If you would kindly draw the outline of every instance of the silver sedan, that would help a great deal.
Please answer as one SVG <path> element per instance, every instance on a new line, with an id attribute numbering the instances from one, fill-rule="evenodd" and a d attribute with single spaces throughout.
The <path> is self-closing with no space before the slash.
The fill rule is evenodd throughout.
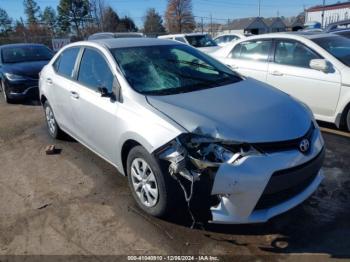
<path id="1" fill-rule="evenodd" d="M 44 107 L 49 132 L 55 139 L 67 133 L 117 168 L 121 174 L 127 175 L 132 193 L 139 206 L 146 212 L 155 216 L 171 215 L 174 208 L 183 199 L 190 203 L 195 188 L 206 187 L 201 198 L 209 214 L 208 220 L 215 223 L 250 223 L 263 222 L 301 203 L 317 189 L 323 177 L 321 168 L 324 156 L 324 143 L 317 124 L 308 108 L 283 92 L 255 80 L 242 77 L 214 59 L 187 45 L 167 40 L 141 38 L 137 39 L 106 39 L 73 43 L 62 49 L 41 72 L 39 85 L 41 101 Z"/>

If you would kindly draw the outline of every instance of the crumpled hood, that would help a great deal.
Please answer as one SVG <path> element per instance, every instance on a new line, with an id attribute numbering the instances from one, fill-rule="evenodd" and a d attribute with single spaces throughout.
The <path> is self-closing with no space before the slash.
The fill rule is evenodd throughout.
<path id="1" fill-rule="evenodd" d="M 163 96 L 147 96 L 149 103 L 154 107 L 172 119 L 190 132 L 204 135 L 229 141 L 235 141 L 251 143 L 284 141 L 299 138 L 306 134 L 311 124 L 311 119 L 310 114 L 306 108 L 298 102 L 286 94 L 268 85 L 252 79 L 247 79 L 234 84 L 187 93 Z"/>
<path id="2" fill-rule="evenodd" d="M 39 75 L 39 73 L 42 69 L 49 61 L 29 61 L 31 62 L 11 63 L 3 64 L 3 71 L 18 75 L 25 76 L 36 79 L 38 79 Z"/>

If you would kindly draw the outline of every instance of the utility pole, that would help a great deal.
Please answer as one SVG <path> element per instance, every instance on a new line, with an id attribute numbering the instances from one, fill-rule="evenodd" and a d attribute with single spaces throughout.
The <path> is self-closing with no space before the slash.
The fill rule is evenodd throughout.
<path id="1" fill-rule="evenodd" d="M 203 16 L 202 18 L 201 16 L 201 29 L 203 35 L 204 29 Z"/>
<path id="2" fill-rule="evenodd" d="M 210 26 L 211 36 L 213 36 L 213 27 L 212 18 L 212 14 L 210 14 Z"/>
<path id="3" fill-rule="evenodd" d="M 258 0 L 258 17 L 261 17 L 261 0 Z"/>
<path id="4" fill-rule="evenodd" d="M 325 9 L 324 11 L 325 5 L 325 0 L 323 0 L 323 2 L 322 15 L 321 14 L 322 18 L 321 27 L 324 28 L 324 19 Z"/>

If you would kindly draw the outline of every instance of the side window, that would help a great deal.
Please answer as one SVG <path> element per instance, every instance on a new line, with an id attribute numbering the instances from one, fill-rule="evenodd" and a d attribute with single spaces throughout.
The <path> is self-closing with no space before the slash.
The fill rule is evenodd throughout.
<path id="1" fill-rule="evenodd" d="M 232 58 L 237 59 L 241 58 L 240 57 L 241 52 L 242 44 L 238 44 L 238 46 L 237 44 L 231 52 L 229 57 Z"/>
<path id="2" fill-rule="evenodd" d="M 304 45 L 295 41 L 279 41 L 276 46 L 274 61 L 275 63 L 280 64 L 293 66 L 306 68 L 310 68 L 309 64 L 312 59 L 317 59 L 321 57 L 310 49 Z"/>
<path id="3" fill-rule="evenodd" d="M 60 74 L 69 78 L 72 78 L 73 76 L 75 63 L 80 49 L 79 47 L 74 47 L 66 50 L 61 53 L 61 54 L 56 60 L 53 65 L 54 68 L 56 72 Z"/>
<path id="4" fill-rule="evenodd" d="M 175 37 L 175 40 L 183 43 L 186 43 L 185 39 L 182 37 Z"/>
<path id="5" fill-rule="evenodd" d="M 259 40 L 255 41 L 251 41 L 243 42 L 236 46 L 233 50 L 231 54 L 231 58 L 236 58 L 244 60 L 262 61 L 263 62 L 267 61 L 268 59 L 269 54 L 272 42 L 269 40 Z"/>
<path id="6" fill-rule="evenodd" d="M 78 82 L 86 86 L 91 89 L 96 90 L 100 87 L 106 87 L 110 92 L 112 91 L 113 81 L 114 77 L 106 61 L 102 55 L 98 51 L 88 48 L 86 48 L 81 59 L 78 77 Z"/>
<path id="7" fill-rule="evenodd" d="M 224 36 L 221 36 L 219 37 L 214 40 L 217 44 L 224 43 Z"/>

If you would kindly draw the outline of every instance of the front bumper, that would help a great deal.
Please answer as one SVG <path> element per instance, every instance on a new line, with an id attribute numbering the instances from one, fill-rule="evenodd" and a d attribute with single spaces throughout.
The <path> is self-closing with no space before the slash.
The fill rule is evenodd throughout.
<path id="1" fill-rule="evenodd" d="M 5 83 L 7 96 L 11 99 L 20 99 L 28 97 L 34 97 L 32 98 L 38 97 L 39 93 L 38 84 L 38 80 L 30 79 L 29 80 L 23 81 L 10 81 L 6 80 Z"/>
<path id="2" fill-rule="evenodd" d="M 222 164 L 215 175 L 214 183 L 210 194 L 219 196 L 220 202 L 217 206 L 211 207 L 212 223 L 234 224 L 249 223 L 261 223 L 296 206 L 305 200 L 317 189 L 323 178 L 323 174 L 321 168 L 324 156 L 324 143 L 319 129 L 315 129 L 311 142 L 311 149 L 306 155 L 297 150 L 292 150 L 276 152 L 263 155 L 255 155 L 245 157 L 233 164 Z M 265 198 L 270 198 L 271 204 L 264 202 Z M 298 190 L 291 190 L 296 187 Z M 290 191 L 290 195 L 285 193 Z"/>

